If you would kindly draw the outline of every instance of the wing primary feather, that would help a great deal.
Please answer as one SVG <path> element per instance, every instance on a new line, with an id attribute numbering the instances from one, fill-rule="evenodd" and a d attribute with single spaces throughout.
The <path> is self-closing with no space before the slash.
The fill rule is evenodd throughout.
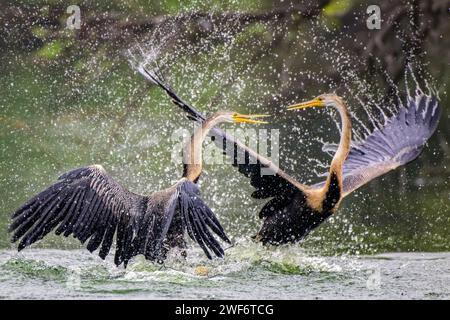
<path id="1" fill-rule="evenodd" d="M 12 238 L 12 242 L 16 241 L 24 235 L 33 225 L 38 218 L 40 213 L 50 201 L 52 201 L 56 196 L 54 193 L 52 196 L 48 198 L 40 204 L 40 205 L 29 217 L 20 223 L 20 225 L 15 231 Z M 24 248 L 21 245 L 19 251 Z"/>
<path id="2" fill-rule="evenodd" d="M 84 200 L 83 206 L 80 213 L 75 222 L 73 228 L 73 234 L 75 238 L 80 239 L 81 235 L 81 231 L 84 227 L 86 222 L 85 219 L 86 215 L 91 212 L 91 209 L 95 201 L 96 193 L 95 189 L 89 188 L 87 192 L 87 195 Z"/>
<path id="3" fill-rule="evenodd" d="M 212 260 L 212 257 L 203 240 L 199 232 L 195 223 L 194 218 L 191 214 L 188 213 L 187 215 L 188 219 L 188 223 L 191 227 L 193 237 L 192 239 L 196 242 L 197 242 L 204 252 L 208 259 Z M 193 209 L 189 208 L 188 207 L 188 211 L 190 211 Z"/>
<path id="4" fill-rule="evenodd" d="M 19 247 L 23 247 L 28 246 L 41 239 L 47 234 L 54 228 L 58 221 L 57 220 L 49 223 L 55 215 L 58 215 L 60 209 L 62 209 L 63 204 L 66 200 L 71 191 L 66 188 L 58 194 L 56 198 L 50 203 L 46 207 L 41 213 L 39 218 L 34 225 L 23 237 Z"/>
<path id="5" fill-rule="evenodd" d="M 197 215 L 198 211 L 196 207 L 192 208 L 192 212 L 194 223 L 197 228 L 199 236 L 201 237 L 206 246 L 212 250 L 218 257 L 223 257 L 224 253 L 224 252 L 220 245 L 217 241 L 211 234 L 208 230 L 204 221 L 198 214 Z"/>
<path id="6" fill-rule="evenodd" d="M 97 198 L 96 205 L 93 207 L 92 212 L 88 221 L 87 222 L 85 230 L 80 240 L 83 243 L 90 237 L 96 234 L 96 230 L 100 230 L 103 228 L 102 217 L 104 215 L 104 211 L 105 201 L 108 201 L 104 199 L 102 199 L 99 195 Z"/>
<path id="7" fill-rule="evenodd" d="M 202 206 L 196 208 L 202 209 L 198 211 L 202 216 L 203 219 L 207 226 L 209 226 L 221 239 L 230 244 L 232 243 L 225 233 L 224 229 L 223 228 L 216 218 L 214 214 L 211 209 L 202 203 Z"/>
<path id="8" fill-rule="evenodd" d="M 63 236 L 68 237 L 73 231 L 74 224 L 76 221 L 79 215 L 79 213 L 81 209 L 84 202 L 85 197 L 87 193 L 87 189 L 83 189 L 83 191 L 81 194 L 79 199 L 76 204 L 73 211 L 69 212 L 69 214 L 65 217 L 67 218 L 63 221 L 62 228 L 64 229 Z"/>
<path id="9" fill-rule="evenodd" d="M 77 186 L 76 197 L 74 200 L 70 205 L 70 208 L 67 209 L 66 214 L 63 220 L 55 231 L 55 235 L 59 235 L 65 231 L 67 227 L 67 223 L 73 213 L 74 210 L 76 209 L 84 194 L 85 190 Z"/>
<path id="10" fill-rule="evenodd" d="M 117 223 L 117 219 L 116 217 L 112 212 L 110 216 L 110 220 L 108 223 L 107 227 L 102 244 L 99 254 L 99 256 L 103 259 L 105 259 L 109 252 L 111 247 L 116 229 Z"/>
<path id="11" fill-rule="evenodd" d="M 83 243 L 90 238 L 86 248 L 92 252 L 101 246 L 99 256 L 104 259 L 109 252 L 116 232 L 118 232 L 118 239 L 117 254 L 119 261 L 127 263 L 129 259 L 137 253 L 140 246 L 138 238 L 136 245 L 137 249 L 133 245 L 134 237 L 146 214 L 141 205 L 146 197 L 135 194 L 126 190 L 107 175 L 106 171 L 100 166 L 96 165 L 76 169 L 61 175 L 56 183 L 50 186 L 29 200 L 12 214 L 12 222 L 8 229 L 14 233 L 11 240 L 14 242 L 20 240 L 18 247 L 19 250 L 41 239 L 56 227 L 55 234 L 62 234 L 67 237 L 71 234 Z"/>
<path id="12" fill-rule="evenodd" d="M 91 204 L 88 209 L 87 216 L 84 223 L 84 226 L 78 231 L 80 235 L 79 239 L 83 244 L 93 233 L 93 229 L 97 227 L 96 223 L 101 215 L 101 209 L 103 205 L 107 198 L 104 186 L 105 184 L 104 180 L 100 180 L 100 181 L 95 187 L 95 194 Z"/>

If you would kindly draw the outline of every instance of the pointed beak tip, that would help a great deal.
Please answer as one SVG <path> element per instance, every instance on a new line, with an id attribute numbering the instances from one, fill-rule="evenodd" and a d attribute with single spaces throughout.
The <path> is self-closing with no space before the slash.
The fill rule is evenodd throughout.
<path id="1" fill-rule="evenodd" d="M 259 118 L 264 118 L 272 116 L 267 114 L 262 114 L 246 115 L 238 114 L 240 115 L 236 115 L 233 119 L 236 123 L 247 123 L 262 124 L 266 124 L 269 122 L 261 120 L 257 119 Z"/>
<path id="2" fill-rule="evenodd" d="M 290 110 L 289 111 L 293 110 L 304 109 L 312 107 L 319 107 L 324 106 L 322 102 L 316 99 L 312 100 L 300 103 L 289 105 L 286 110 Z"/>

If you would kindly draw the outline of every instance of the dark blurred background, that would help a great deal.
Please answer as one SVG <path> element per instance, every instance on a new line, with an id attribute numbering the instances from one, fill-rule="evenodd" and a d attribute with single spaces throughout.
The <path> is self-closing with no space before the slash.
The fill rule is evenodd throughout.
<path id="1" fill-rule="evenodd" d="M 145 193 L 167 186 L 181 175 L 181 166 L 171 161 L 171 136 L 177 128 L 192 128 L 159 89 L 150 85 L 132 69 L 130 61 L 146 59 L 151 67 L 157 65 L 173 88 L 183 97 L 205 113 L 226 109 L 244 112 L 269 112 L 274 115 L 273 122 L 265 128 L 280 130 L 281 166 L 306 184 L 316 181 L 321 164 L 330 160 L 321 150 L 322 140 L 335 142 L 339 139 L 332 111 L 289 114 L 284 111 L 286 105 L 324 92 L 335 91 L 346 98 L 355 114 L 370 127 L 365 110 L 381 106 L 388 111 L 398 104 L 397 89 L 405 99 L 405 71 L 410 64 L 422 88 L 426 89 L 425 80 L 440 93 L 443 115 L 438 129 L 417 161 L 370 183 L 344 202 L 339 214 L 312 234 L 303 245 L 308 248 L 326 253 L 368 253 L 384 251 L 444 251 L 450 249 L 450 158 L 449 97 L 450 27 L 448 2 L 442 0 L 424 1 L 362 1 L 350 0 L 306 1 L 177 1 L 73 1 L 1 1 L 0 6 L 0 247 L 10 248 L 7 228 L 11 212 L 27 199 L 56 179 L 58 175 L 74 167 L 100 162 L 116 178 L 133 191 Z M 205 199 L 212 206 L 236 240 L 249 239 L 258 227 L 257 211 L 263 203 L 249 197 L 251 189 L 246 180 L 227 165 L 207 167 L 202 183 Z M 374 4 L 381 8 L 381 30 L 368 30 L 366 23 L 368 6 Z M 80 29 L 67 29 L 67 7 L 78 4 L 81 15 Z M 48 247 L 71 248 L 79 246 L 73 241 L 50 237 L 39 245 Z"/>

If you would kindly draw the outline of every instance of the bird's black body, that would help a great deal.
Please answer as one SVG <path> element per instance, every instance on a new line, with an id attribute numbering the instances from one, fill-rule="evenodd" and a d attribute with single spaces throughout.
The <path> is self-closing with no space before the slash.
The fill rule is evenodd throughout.
<path id="1" fill-rule="evenodd" d="M 307 205 L 305 196 L 298 191 L 292 198 L 288 198 L 281 202 L 276 198 L 271 199 L 263 208 L 259 215 L 263 214 L 264 222 L 261 228 L 255 238 L 265 244 L 277 245 L 297 242 L 304 238 L 308 233 L 331 215 L 331 210 L 324 212 L 317 212 Z"/>
<path id="2" fill-rule="evenodd" d="M 87 249 L 92 252 L 100 248 L 99 256 L 104 259 L 108 254 L 116 235 L 116 251 L 114 260 L 116 265 L 125 264 L 135 255 L 142 254 L 149 260 L 161 262 L 165 259 L 169 249 L 176 247 L 183 249 L 185 246 L 184 233 L 186 229 L 191 238 L 201 246 L 207 256 L 211 258 L 210 249 L 216 256 L 223 256 L 223 249 L 211 233 L 210 229 L 225 241 L 229 242 L 222 227 L 214 214 L 203 201 L 200 196 L 198 187 L 192 182 L 184 178 L 171 187 L 148 196 L 142 196 L 128 191 L 108 176 L 101 166 L 90 166 L 71 171 L 61 176 L 56 183 L 31 199 L 13 214 L 10 229 L 13 233 L 12 242 L 21 240 L 17 249 L 21 250 L 39 240 L 56 228 L 55 234 L 72 235 L 82 243 L 87 242 Z"/>
<path id="3" fill-rule="evenodd" d="M 265 244 L 277 245 L 298 242 L 309 234 L 314 229 L 331 216 L 337 204 L 341 198 L 341 190 L 339 186 L 337 176 L 333 174 L 330 181 L 330 186 L 326 194 L 320 210 L 313 209 L 307 202 L 305 194 L 295 187 L 287 194 L 275 196 L 264 205 L 260 212 L 260 218 L 264 218 L 264 223 L 255 238 Z"/>
<path id="4" fill-rule="evenodd" d="M 342 100 L 333 94 L 334 100 L 341 105 L 341 118 L 346 121 L 348 143 L 347 152 L 339 155 L 337 170 L 331 168 L 326 181 L 310 186 L 301 185 L 268 160 L 218 128 L 211 130 L 215 144 L 233 159 L 232 165 L 238 168 L 239 172 L 249 178 L 251 184 L 255 189 L 251 196 L 260 199 L 269 199 L 259 214 L 264 223 L 255 238 L 264 243 L 275 245 L 299 241 L 329 217 L 336 209 L 341 199 L 369 181 L 417 158 L 427 141 L 435 131 L 440 117 L 441 111 L 435 96 L 429 96 L 418 90 L 415 97 L 408 97 L 406 106 L 400 106 L 398 112 L 377 128 L 361 143 L 350 142 L 351 131 L 350 118 Z M 185 102 L 166 85 L 156 73 L 141 67 L 137 70 L 147 79 L 165 90 L 175 104 L 188 113 L 189 119 L 202 122 L 205 118 L 200 112 Z M 228 148 L 228 144 L 233 144 L 234 148 Z M 265 175 L 261 174 L 264 167 Z M 238 159 L 245 159 L 240 163 Z M 268 170 L 273 174 L 267 174 Z"/>

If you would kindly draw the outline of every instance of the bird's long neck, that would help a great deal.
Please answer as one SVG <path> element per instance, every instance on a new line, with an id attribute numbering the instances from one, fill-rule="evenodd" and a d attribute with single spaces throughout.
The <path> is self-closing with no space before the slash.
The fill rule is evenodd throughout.
<path id="1" fill-rule="evenodd" d="M 331 210 L 338 204 L 343 195 L 343 164 L 348 155 L 351 144 L 351 129 L 352 131 L 351 121 L 347 107 L 341 99 L 336 99 L 334 107 L 339 111 L 341 122 L 341 136 L 338 148 L 331 162 L 329 174 L 322 191 L 324 195 L 322 206 L 322 210 Z"/>
<path id="2" fill-rule="evenodd" d="M 211 117 L 207 119 L 196 129 L 188 143 L 184 146 L 183 153 L 183 160 L 184 168 L 183 177 L 185 177 L 191 181 L 196 182 L 198 179 L 202 171 L 202 145 L 209 132 L 213 127 L 222 122 L 226 120 L 225 119 L 222 114 L 216 114 Z"/>
<path id="3" fill-rule="evenodd" d="M 342 167 L 344 162 L 348 155 L 350 149 L 351 143 L 351 131 L 352 129 L 350 116 L 346 104 L 341 100 L 336 101 L 336 108 L 339 112 L 341 120 L 341 135 L 339 145 L 337 150 L 331 162 L 330 168 L 330 172 L 333 170 L 340 173 L 342 176 Z"/>

